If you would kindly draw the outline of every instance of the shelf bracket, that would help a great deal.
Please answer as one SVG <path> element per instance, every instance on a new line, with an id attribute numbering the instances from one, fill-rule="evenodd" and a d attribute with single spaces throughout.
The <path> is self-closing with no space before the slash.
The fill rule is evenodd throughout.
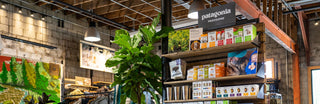
<path id="1" fill-rule="evenodd" d="M 265 78 L 265 65 L 263 63 L 259 63 L 261 64 L 258 66 L 260 66 L 258 71 L 257 74 L 258 77 Z"/>
<path id="2" fill-rule="evenodd" d="M 264 85 L 265 87 L 264 83 L 262 86 L 261 84 L 261 87 L 257 96 L 257 98 L 262 99 L 264 99 L 265 94 L 264 93 Z"/>

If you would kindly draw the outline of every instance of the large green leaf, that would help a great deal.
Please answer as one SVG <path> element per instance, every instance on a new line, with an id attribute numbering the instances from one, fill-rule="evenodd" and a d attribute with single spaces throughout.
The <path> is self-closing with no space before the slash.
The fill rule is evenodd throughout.
<path id="1" fill-rule="evenodd" d="M 131 39 L 127 31 L 125 30 L 118 30 L 116 31 L 115 40 L 112 42 L 117 44 L 121 47 L 128 48 L 130 50 L 132 48 L 130 43 L 131 41 Z"/>
<path id="2" fill-rule="evenodd" d="M 111 67 L 116 66 L 121 63 L 123 59 L 121 58 L 119 58 L 115 56 L 116 57 L 113 57 L 107 60 L 105 64 L 106 66 L 107 67 Z"/>
<path id="3" fill-rule="evenodd" d="M 133 48 L 137 48 L 137 47 L 141 41 L 142 39 L 142 35 L 140 31 L 138 33 L 134 35 L 131 41 L 132 43 L 131 44 Z"/>
<path id="4" fill-rule="evenodd" d="M 159 15 L 153 20 L 152 25 L 151 25 L 154 30 L 159 23 L 160 21 L 160 18 L 161 14 L 157 14 Z"/>

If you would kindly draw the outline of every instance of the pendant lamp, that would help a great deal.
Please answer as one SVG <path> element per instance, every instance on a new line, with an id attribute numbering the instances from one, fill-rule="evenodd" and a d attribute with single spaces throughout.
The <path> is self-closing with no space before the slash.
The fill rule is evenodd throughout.
<path id="1" fill-rule="evenodd" d="M 204 4 L 203 0 L 193 0 L 193 1 L 189 9 L 188 16 L 188 18 L 193 19 L 198 19 L 198 11 L 204 9 L 205 8 L 205 4 Z"/>
<path id="2" fill-rule="evenodd" d="M 100 41 L 101 40 L 100 37 L 99 31 L 97 31 L 96 27 L 96 23 L 92 21 L 90 21 L 89 26 L 89 27 L 86 32 L 85 35 L 85 36 L 84 40 L 88 41 L 97 42 L 95 41 Z"/>

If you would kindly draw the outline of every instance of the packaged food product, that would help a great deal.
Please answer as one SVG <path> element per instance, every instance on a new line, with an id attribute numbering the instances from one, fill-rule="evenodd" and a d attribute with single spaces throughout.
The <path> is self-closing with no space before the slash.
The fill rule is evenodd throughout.
<path id="1" fill-rule="evenodd" d="M 243 91 L 244 87 L 242 86 L 235 86 L 236 90 L 236 96 L 243 96 L 244 90 Z"/>
<path id="2" fill-rule="evenodd" d="M 208 32 L 208 47 L 213 47 L 217 46 L 216 38 L 217 36 L 217 32 L 215 31 L 211 32 Z"/>
<path id="3" fill-rule="evenodd" d="M 244 42 L 243 28 L 238 28 L 234 33 L 234 37 L 235 43 L 239 43 Z"/>
<path id="4" fill-rule="evenodd" d="M 190 68 L 189 70 L 188 68 L 187 75 L 187 80 L 193 80 L 194 78 L 194 68 Z"/>
<path id="5" fill-rule="evenodd" d="M 245 41 L 249 41 L 254 40 L 254 39 L 256 36 L 257 35 L 256 28 L 253 24 L 249 24 L 251 25 L 247 25 L 243 26 Z"/>
<path id="6" fill-rule="evenodd" d="M 169 62 L 171 75 L 171 79 L 184 79 L 186 74 L 186 62 L 184 60 L 179 59 Z"/>
<path id="7" fill-rule="evenodd" d="M 193 97 L 192 95 L 193 99 L 201 99 L 202 97 L 202 82 L 194 82 L 192 83 L 193 87 L 192 90 L 193 88 L 192 92 L 193 94 L 192 93 Z"/>
<path id="8" fill-rule="evenodd" d="M 223 96 L 223 92 L 222 87 L 216 87 L 216 98 L 222 98 Z"/>
<path id="9" fill-rule="evenodd" d="M 215 66 L 216 77 L 224 77 L 225 75 L 225 63 L 223 62 L 219 63 L 216 63 L 214 64 Z"/>
<path id="10" fill-rule="evenodd" d="M 249 85 L 250 87 L 250 96 L 257 96 L 257 95 L 259 92 L 259 85 L 255 84 L 253 85 Z"/>
<path id="11" fill-rule="evenodd" d="M 203 65 L 200 65 L 198 71 L 198 79 L 204 79 L 204 69 Z"/>
<path id="12" fill-rule="evenodd" d="M 238 51 L 228 53 L 228 61 L 226 72 L 227 76 L 247 75 L 250 74 L 256 74 L 257 70 L 257 66 L 258 54 L 257 48 L 251 48 L 253 49 L 249 49 Z"/>
<path id="13" fill-rule="evenodd" d="M 227 28 L 225 29 L 225 33 L 226 39 L 225 40 L 226 42 L 224 43 L 229 44 L 233 44 L 234 42 L 234 38 L 233 40 L 234 36 L 234 28 Z"/>
<path id="14" fill-rule="evenodd" d="M 208 79 L 209 77 L 209 66 L 211 65 L 203 65 L 204 71 L 204 79 Z"/>
<path id="15" fill-rule="evenodd" d="M 223 97 L 229 97 L 230 91 L 230 87 L 223 87 Z"/>
<path id="16" fill-rule="evenodd" d="M 204 104 L 217 104 L 217 101 L 205 101 Z"/>
<path id="17" fill-rule="evenodd" d="M 209 78 L 215 78 L 216 77 L 216 73 L 215 69 L 216 71 L 215 66 L 214 64 L 210 64 L 208 71 L 209 69 Z"/>
<path id="18" fill-rule="evenodd" d="M 250 86 L 248 85 L 243 85 L 242 89 L 243 87 L 243 96 L 249 96 L 250 88 Z"/>
<path id="19" fill-rule="evenodd" d="M 202 98 L 212 98 L 212 81 L 203 81 L 202 84 Z"/>
<path id="20" fill-rule="evenodd" d="M 236 95 L 236 88 L 237 87 L 233 86 L 228 87 L 230 88 L 229 93 L 230 91 L 229 96 L 230 97 L 235 97 Z"/>
<path id="21" fill-rule="evenodd" d="M 190 50 L 195 50 L 200 49 L 200 41 L 199 36 L 200 38 L 203 33 L 203 28 L 197 28 L 195 29 L 190 29 L 190 40 L 189 45 L 190 43 L 189 47 L 190 45 Z"/>
<path id="22" fill-rule="evenodd" d="M 197 80 L 198 78 L 198 72 L 199 66 L 194 66 L 193 68 L 194 72 L 193 76 L 193 80 Z"/>
<path id="23" fill-rule="evenodd" d="M 200 48 L 203 49 L 207 48 L 208 44 L 208 34 L 202 34 L 200 38 L 200 43 L 201 41 Z"/>
<path id="24" fill-rule="evenodd" d="M 218 46 L 222 46 L 225 45 L 225 35 L 223 30 L 221 31 L 217 31 L 217 39 L 216 37 L 218 44 L 217 42 Z"/>

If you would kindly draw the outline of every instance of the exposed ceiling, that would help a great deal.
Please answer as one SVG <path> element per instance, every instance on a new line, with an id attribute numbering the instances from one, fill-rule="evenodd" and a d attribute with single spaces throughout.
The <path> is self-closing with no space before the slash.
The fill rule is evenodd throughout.
<path id="1" fill-rule="evenodd" d="M 100 16 L 111 20 L 120 24 L 122 24 L 130 28 L 137 29 L 139 25 L 143 25 L 150 24 L 155 17 L 161 12 L 161 0 L 35 0 L 36 4 L 40 6 L 51 5 L 51 9 L 55 11 L 60 11 L 58 10 L 64 11 L 64 9 L 70 9 L 70 8 L 60 3 L 54 2 L 56 1 L 63 2 L 69 4 L 70 6 L 74 6 L 84 10 L 92 12 Z M 188 20 L 187 16 L 188 12 L 187 6 L 191 4 L 192 0 L 172 0 L 172 20 L 174 23 L 179 21 Z M 210 6 L 218 6 L 227 3 L 222 0 L 205 0 L 206 6 L 208 9 Z M 77 18 L 90 18 L 78 14 Z M 65 13 L 66 15 L 74 13 L 66 10 Z M 100 25 L 108 25 L 106 24 L 100 23 Z M 74 10 L 77 11 L 79 10 Z"/>

